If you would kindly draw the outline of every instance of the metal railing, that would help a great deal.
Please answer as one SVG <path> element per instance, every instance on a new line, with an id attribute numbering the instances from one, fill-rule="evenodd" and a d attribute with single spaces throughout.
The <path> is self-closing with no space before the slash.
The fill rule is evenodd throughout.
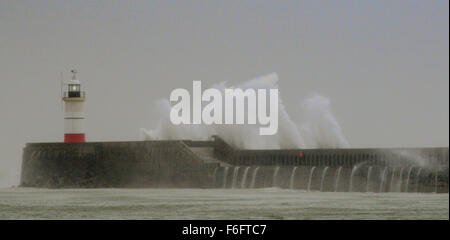
<path id="1" fill-rule="evenodd" d="M 86 96 L 85 92 L 84 91 L 74 92 L 69 91 L 65 91 L 63 94 L 63 98 L 85 98 Z"/>

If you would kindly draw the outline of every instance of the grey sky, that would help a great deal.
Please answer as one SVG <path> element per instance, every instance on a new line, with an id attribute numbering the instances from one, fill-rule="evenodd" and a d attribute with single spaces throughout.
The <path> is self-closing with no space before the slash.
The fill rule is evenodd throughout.
<path id="1" fill-rule="evenodd" d="M 8 1 L 0 0 L 0 184 L 7 182 L 5 175 L 16 175 L 25 142 L 48 141 L 62 141 L 64 128 L 59 96 L 59 72 L 64 71 L 67 78 L 70 68 L 78 69 L 78 76 L 88 94 L 86 129 L 87 139 L 91 141 L 106 140 L 112 141 L 139 139 L 139 127 L 152 128 L 159 117 L 151 115 L 154 100 L 168 96 L 172 89 L 180 87 L 191 89 L 192 80 L 203 80 L 204 86 L 226 80 L 235 83 L 272 72 L 277 72 L 280 78 L 280 92 L 289 112 L 296 116 L 301 98 L 314 91 L 331 99 L 334 113 L 351 145 L 355 147 L 390 147 L 449 146 L 449 1 Z"/>

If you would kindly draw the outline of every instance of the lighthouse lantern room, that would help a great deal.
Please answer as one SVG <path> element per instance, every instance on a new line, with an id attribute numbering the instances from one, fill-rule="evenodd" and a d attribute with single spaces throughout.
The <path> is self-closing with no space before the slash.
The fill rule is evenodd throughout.
<path id="1" fill-rule="evenodd" d="M 85 92 L 81 90 L 81 85 L 79 81 L 76 77 L 76 70 L 72 70 L 72 79 L 68 82 L 62 84 L 63 90 L 63 94 L 62 99 L 64 103 L 64 125 L 65 129 L 64 136 L 64 142 L 85 142 L 84 119 L 84 112 Z"/>

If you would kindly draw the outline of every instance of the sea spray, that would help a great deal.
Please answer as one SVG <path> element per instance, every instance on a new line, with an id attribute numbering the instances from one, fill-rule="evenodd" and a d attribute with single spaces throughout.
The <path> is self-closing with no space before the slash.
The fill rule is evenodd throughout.
<path id="1" fill-rule="evenodd" d="M 276 166 L 273 174 L 272 185 L 272 187 L 277 187 L 277 177 L 280 167 L 281 166 Z"/>
<path id="2" fill-rule="evenodd" d="M 435 176 L 435 189 L 434 193 L 437 193 L 438 191 L 438 172 L 436 169 Z"/>
<path id="3" fill-rule="evenodd" d="M 297 168 L 297 166 L 295 166 L 292 171 L 290 178 L 290 189 L 294 189 L 294 185 L 295 175 Z"/>
<path id="4" fill-rule="evenodd" d="M 337 192 L 338 190 L 339 183 L 340 179 L 341 171 L 342 171 L 342 167 L 341 165 L 337 171 L 335 181 L 334 191 Z"/>
<path id="5" fill-rule="evenodd" d="M 420 167 L 424 167 L 426 166 L 431 167 L 430 163 L 430 159 L 429 159 L 425 157 L 413 150 L 398 150 L 395 149 L 386 151 L 385 152 L 390 154 L 391 155 L 395 158 L 399 160 L 407 161 L 410 165 L 415 165 Z"/>
<path id="6" fill-rule="evenodd" d="M 257 174 L 260 167 L 259 166 L 255 168 L 252 176 L 252 180 L 250 186 L 250 188 L 255 188 Z"/>
<path id="7" fill-rule="evenodd" d="M 241 167 L 237 166 L 234 168 L 232 182 L 231 188 L 233 189 L 236 188 L 237 181 L 239 169 Z"/>
<path id="8" fill-rule="evenodd" d="M 209 132 L 207 125 L 185 125 L 181 124 L 177 125 L 172 124 L 169 119 L 171 106 L 169 101 L 166 99 L 160 99 L 155 102 L 155 107 L 153 115 L 162 117 L 158 121 L 156 129 L 151 130 L 141 129 L 144 139 L 149 140 L 179 140 L 183 139 L 200 140 L 207 140 L 211 134 L 214 134 L 214 132 Z"/>
<path id="9" fill-rule="evenodd" d="M 329 167 L 327 167 L 329 166 L 325 167 L 322 173 L 321 180 L 320 191 L 323 192 L 324 186 L 324 181 L 327 171 Z"/>
<path id="10" fill-rule="evenodd" d="M 398 192 L 402 192 L 403 178 L 403 176 L 404 168 L 401 168 L 400 171 L 399 180 L 397 184 L 397 187 L 396 191 Z"/>
<path id="11" fill-rule="evenodd" d="M 353 190 L 353 179 L 354 175 L 359 168 L 360 167 L 368 162 L 365 162 L 367 161 L 363 162 L 362 162 L 355 165 L 354 166 L 351 173 L 350 180 L 349 188 L 349 192 L 352 192 Z"/>
<path id="12" fill-rule="evenodd" d="M 326 98 L 317 94 L 309 98 L 304 99 L 302 103 L 304 123 L 300 123 L 301 129 L 300 131 L 288 113 L 280 97 L 278 103 L 278 111 L 279 124 L 278 131 L 275 135 L 267 136 L 260 136 L 258 132 L 259 124 L 215 124 L 207 125 L 203 124 L 175 125 L 171 123 L 169 118 L 170 112 L 172 106 L 167 99 L 161 99 L 156 102 L 156 111 L 154 115 L 161 117 L 156 127 L 151 130 L 141 129 L 143 138 L 147 140 L 179 140 L 183 139 L 200 140 L 207 140 L 213 135 L 217 135 L 233 146 L 242 149 L 268 149 L 307 148 L 326 147 L 331 148 L 348 147 L 349 145 L 343 134 L 341 129 L 331 111 L 330 101 Z M 269 89 L 278 88 L 278 78 L 277 74 L 273 73 L 268 75 L 256 78 L 231 87 L 244 89 Z M 226 83 L 220 83 L 212 86 L 220 91 L 224 91 L 227 88 Z M 306 145 L 304 135 L 309 138 Z"/>
<path id="13" fill-rule="evenodd" d="M 305 140 L 306 145 L 311 148 L 347 148 L 350 146 L 344 135 L 340 126 L 332 113 L 331 108 L 330 100 L 318 94 L 314 94 L 314 95 L 304 100 L 301 105 L 302 107 L 302 116 L 305 120 L 301 125 L 301 133 Z"/>
<path id="14" fill-rule="evenodd" d="M 249 166 L 245 168 L 241 183 L 241 188 L 246 188 L 246 181 L 249 169 L 251 168 Z"/>
<path id="15" fill-rule="evenodd" d="M 227 180 L 228 171 L 229 167 L 227 167 L 229 166 L 225 167 L 223 177 L 223 188 L 226 188 Z"/>
<path id="16" fill-rule="evenodd" d="M 405 188 L 405 192 L 408 192 L 409 188 L 410 177 L 413 167 L 410 167 L 409 171 L 408 172 L 406 184 Z"/>
<path id="17" fill-rule="evenodd" d="M 307 189 L 309 192 L 311 187 L 312 177 L 315 169 L 316 169 L 315 165 L 314 167 L 312 167 L 310 171 L 308 184 Z"/>
<path id="18" fill-rule="evenodd" d="M 416 184 L 415 188 L 415 192 L 417 193 L 419 188 L 420 178 L 422 170 L 422 168 L 420 168 L 417 173 L 415 183 Z"/>
<path id="19" fill-rule="evenodd" d="M 216 167 L 213 172 L 213 187 L 216 187 L 217 180 L 216 179 L 216 175 L 219 168 L 220 167 Z"/>
<path id="20" fill-rule="evenodd" d="M 353 192 L 353 177 L 358 167 L 358 165 L 355 165 L 352 170 L 350 178 L 349 192 Z"/>
<path id="21" fill-rule="evenodd" d="M 370 192 L 370 182 L 372 170 L 372 166 L 370 166 L 368 170 L 367 178 L 366 187 L 366 192 Z"/>
<path id="22" fill-rule="evenodd" d="M 379 191 L 380 193 L 383 192 L 383 187 L 385 183 L 387 173 L 388 167 L 385 167 L 382 173 L 380 186 Z"/>
<path id="23" fill-rule="evenodd" d="M 391 179 L 390 183 L 389 192 L 394 192 L 394 183 L 396 168 L 393 168 L 392 171 L 391 175 Z"/>

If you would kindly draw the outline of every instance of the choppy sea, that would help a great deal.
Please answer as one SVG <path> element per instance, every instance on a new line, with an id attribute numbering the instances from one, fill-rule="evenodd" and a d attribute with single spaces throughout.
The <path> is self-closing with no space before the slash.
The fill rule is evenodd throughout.
<path id="1" fill-rule="evenodd" d="M 444 219 L 449 220 L 449 194 L 417 193 L 358 193 L 312 192 L 274 188 L 254 189 L 55 189 L 19 188 L 2 188 L 0 192 L 0 219 Z"/>

